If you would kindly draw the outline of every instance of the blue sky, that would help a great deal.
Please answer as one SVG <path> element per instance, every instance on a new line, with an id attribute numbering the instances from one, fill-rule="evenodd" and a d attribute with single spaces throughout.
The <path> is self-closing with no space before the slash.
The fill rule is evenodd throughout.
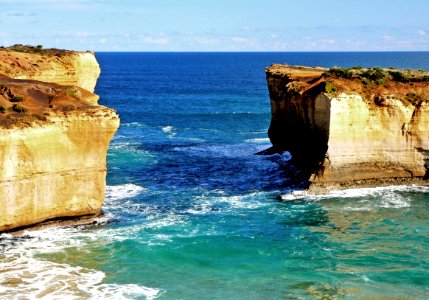
<path id="1" fill-rule="evenodd" d="M 174 0 L 94 0 L 0 0 L 0 45 L 6 46 L 17 43 L 29 44 L 68 49 L 103 51 L 388 51 L 429 50 L 429 0 L 293 0 Z"/>

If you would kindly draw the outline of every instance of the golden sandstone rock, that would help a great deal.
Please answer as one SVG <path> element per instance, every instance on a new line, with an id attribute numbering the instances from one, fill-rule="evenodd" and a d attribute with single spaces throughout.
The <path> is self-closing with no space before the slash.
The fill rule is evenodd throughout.
<path id="1" fill-rule="evenodd" d="M 9 77 L 34 79 L 55 82 L 58 74 L 58 82 L 67 85 L 31 80 L 0 78 L 0 112 L 0 231 L 31 225 L 54 218 L 72 217 L 98 214 L 103 203 L 105 193 L 106 157 L 108 144 L 119 126 L 119 118 L 114 110 L 97 104 L 98 96 L 91 93 L 94 89 L 100 70 L 93 54 L 68 51 L 60 51 L 60 63 L 52 53 L 39 54 L 14 52 L 0 49 L 0 72 Z M 27 61 L 44 61 L 39 70 L 35 65 L 29 68 L 21 63 L 24 55 Z M 5 56 L 11 61 L 19 61 L 23 68 L 8 68 L 4 61 Z"/>
<path id="2" fill-rule="evenodd" d="M 269 133 L 275 151 L 290 151 L 294 161 L 304 169 L 308 176 L 310 189 L 316 192 L 334 188 L 406 183 L 428 184 L 429 142 L 429 72 L 375 68 L 329 69 L 278 65 L 274 65 L 266 69 L 267 79 L 271 101 L 272 117 Z"/>
<path id="3" fill-rule="evenodd" d="M 100 74 L 100 69 L 94 54 L 90 52 L 81 52 L 61 50 L 42 50 L 38 52 L 20 52 L 0 49 L 0 73 L 14 79 L 28 79 L 46 82 L 50 82 L 65 85 L 74 85 L 93 92 L 98 78 Z"/>

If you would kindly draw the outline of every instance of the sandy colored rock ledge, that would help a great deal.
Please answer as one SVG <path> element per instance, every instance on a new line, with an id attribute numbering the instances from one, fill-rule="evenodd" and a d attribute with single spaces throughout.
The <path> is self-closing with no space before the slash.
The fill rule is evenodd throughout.
<path id="1" fill-rule="evenodd" d="M 374 68 L 332 69 L 277 65 L 273 65 L 266 70 L 267 79 L 271 102 L 272 117 L 269 133 L 270 140 L 277 151 L 290 150 L 295 162 L 302 166 L 308 173 L 310 190 L 321 191 L 325 189 L 409 183 L 427 184 L 429 157 L 429 73 L 421 70 L 403 70 Z"/>
<path id="2" fill-rule="evenodd" d="M 0 48 L 0 75 L 16 79 L 29 79 L 47 82 L 51 82 L 63 85 L 74 85 L 93 92 L 98 78 L 100 74 L 100 69 L 93 52 L 81 52 L 53 49 L 43 49 L 37 50 L 23 46 L 21 47 Z"/>
<path id="3" fill-rule="evenodd" d="M 119 118 L 114 110 L 97 104 L 98 96 L 81 87 L 31 80 L 14 79 L 3 77 L 0 81 L 0 164 L 0 232 L 19 227 L 24 227 L 52 219 L 65 218 L 98 214 L 103 203 L 105 194 L 106 158 L 108 144 L 119 126 Z M 90 91 L 94 88 L 95 83 L 86 86 Z"/>

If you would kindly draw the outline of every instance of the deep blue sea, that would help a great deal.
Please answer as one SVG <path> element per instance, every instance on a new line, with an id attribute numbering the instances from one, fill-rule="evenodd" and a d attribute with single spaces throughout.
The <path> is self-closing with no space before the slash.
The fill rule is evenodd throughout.
<path id="1" fill-rule="evenodd" d="M 254 154 L 271 146 L 266 134 L 270 123 L 270 109 L 264 69 L 272 63 L 279 63 L 331 67 L 372 66 L 410 68 L 429 70 L 429 52 L 353 53 L 96 53 L 102 72 L 96 88 L 101 103 L 117 110 L 121 118 L 121 126 L 110 146 L 108 156 L 107 196 L 101 226 L 51 229 L 30 232 L 22 237 L 3 236 L 0 240 L 0 299 L 113 299 L 410 299 L 429 299 L 429 188 L 406 186 L 348 190 L 327 195 L 286 202 L 279 201 L 279 196 L 299 187 L 299 179 L 287 153 L 261 157 Z"/>

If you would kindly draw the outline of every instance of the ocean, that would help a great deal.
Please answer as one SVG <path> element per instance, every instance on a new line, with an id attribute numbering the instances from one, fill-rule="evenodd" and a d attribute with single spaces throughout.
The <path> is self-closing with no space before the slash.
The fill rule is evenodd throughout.
<path id="1" fill-rule="evenodd" d="M 0 299 L 301 299 L 429 299 L 429 187 L 404 186 L 349 190 L 285 202 L 279 201 L 281 195 L 300 188 L 299 172 L 289 162 L 291 157 L 288 153 L 263 156 L 254 154 L 271 146 L 267 136 L 270 119 L 270 108 L 264 68 L 273 63 L 331 67 L 372 66 L 408 68 L 429 70 L 429 52 L 349 53 L 95 53 L 103 71 L 95 89 L 101 103 L 117 110 L 121 118 L 121 126 L 109 147 L 106 201 L 103 210 L 105 214 L 97 226 L 48 229 L 28 232 L 18 238 L 4 233 L 0 238 Z"/>

